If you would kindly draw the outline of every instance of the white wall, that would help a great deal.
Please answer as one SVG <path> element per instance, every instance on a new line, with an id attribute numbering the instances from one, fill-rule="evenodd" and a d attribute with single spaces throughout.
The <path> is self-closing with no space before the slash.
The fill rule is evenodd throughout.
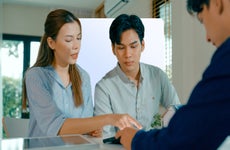
<path id="1" fill-rule="evenodd" d="M 172 38 L 173 54 L 173 83 L 178 93 L 180 98 L 183 102 L 187 102 L 187 100 L 190 95 L 191 91 L 195 85 L 200 79 L 204 70 L 207 66 L 213 53 L 215 48 L 210 44 L 206 42 L 206 35 L 203 27 L 196 18 L 188 14 L 186 8 L 186 1 L 173 0 L 172 12 L 173 24 L 172 28 L 172 32 L 173 40 Z"/>
<path id="2" fill-rule="evenodd" d="M 43 25 L 46 16 L 49 11 L 49 9 L 44 9 L 37 7 L 20 6 L 12 5 L 3 5 L 3 33 L 15 34 L 24 35 L 36 35 L 41 36 L 43 33 Z"/>
<path id="3" fill-rule="evenodd" d="M 3 33 L 14 34 L 25 35 L 29 35 L 42 36 L 44 32 L 43 33 L 44 23 L 47 15 L 51 10 L 56 9 L 56 8 L 48 6 L 46 7 L 37 7 L 18 5 L 14 5 L 4 4 L 3 7 Z M 93 15 L 92 14 L 88 12 L 88 11 L 70 8 L 64 8 L 71 11 L 77 15 L 79 17 L 90 17 Z"/>
<path id="4" fill-rule="evenodd" d="M 135 14 L 142 18 L 151 18 L 152 14 L 152 10 L 151 12 L 152 7 L 152 3 L 151 1 L 153 0 L 129 0 L 129 3 L 120 9 L 119 12 L 115 13 L 111 16 L 108 17 L 114 18 L 120 14 L 123 13 L 131 14 Z"/>

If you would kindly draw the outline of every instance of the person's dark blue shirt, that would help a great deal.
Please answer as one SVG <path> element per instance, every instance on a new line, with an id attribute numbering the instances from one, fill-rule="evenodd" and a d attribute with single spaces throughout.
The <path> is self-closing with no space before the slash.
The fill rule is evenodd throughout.
<path id="1" fill-rule="evenodd" d="M 177 150 L 191 150 L 216 150 L 228 135 L 230 135 L 230 37 L 217 49 L 212 58 L 210 64 L 205 71 L 201 80 L 196 86 L 192 92 L 187 104 L 179 109 L 173 117 L 170 122 L 167 128 L 164 128 L 160 130 L 151 130 L 147 132 L 141 130 L 137 132 L 133 139 L 132 144 L 132 150 L 146 149 Z"/>

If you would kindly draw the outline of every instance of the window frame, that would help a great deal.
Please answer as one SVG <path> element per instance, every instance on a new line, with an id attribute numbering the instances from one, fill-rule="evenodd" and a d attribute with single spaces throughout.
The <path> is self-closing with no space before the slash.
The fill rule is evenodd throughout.
<path id="1" fill-rule="evenodd" d="M 165 42 L 166 54 L 165 52 L 166 59 L 165 57 L 166 63 L 166 70 L 165 70 L 170 80 L 172 81 L 172 45 L 172 1 L 170 0 L 152 0 L 152 17 L 155 18 L 162 18 L 164 21 L 164 28 L 165 38 Z M 162 8 L 164 10 L 164 14 L 162 16 L 161 12 Z"/>
<path id="2" fill-rule="evenodd" d="M 29 68 L 30 64 L 30 43 L 36 41 L 36 42 L 40 42 L 41 38 L 41 36 L 32 36 L 24 35 L 8 34 L 3 34 L 2 36 L 2 40 L 11 40 L 22 41 L 23 43 L 23 56 L 24 54 L 23 61 L 23 70 L 22 74 L 24 78 L 24 75 L 25 71 Z"/>
<path id="3" fill-rule="evenodd" d="M 23 65 L 22 76 L 22 80 L 23 80 L 25 72 L 30 66 L 30 50 L 31 52 L 30 46 L 31 42 L 41 42 L 41 36 L 32 36 L 24 35 L 8 34 L 4 34 L 3 32 L 2 37 L 2 41 L 6 40 L 15 41 L 22 41 L 23 43 Z M 22 114 L 21 113 L 21 118 L 28 118 L 28 116 L 22 113 L 24 112 L 21 110 Z M 3 108 L 4 110 L 4 105 Z"/>

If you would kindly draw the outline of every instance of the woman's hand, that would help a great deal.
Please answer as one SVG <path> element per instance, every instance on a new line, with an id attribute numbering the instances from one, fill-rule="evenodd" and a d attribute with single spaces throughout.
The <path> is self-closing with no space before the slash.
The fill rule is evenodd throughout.
<path id="1" fill-rule="evenodd" d="M 121 130 L 127 127 L 134 127 L 138 129 L 141 129 L 142 127 L 142 125 L 129 115 L 127 114 L 111 114 L 113 115 L 109 116 L 111 120 L 112 118 L 112 125 L 117 127 Z"/>
<path id="2" fill-rule="evenodd" d="M 91 136 L 96 137 L 102 137 L 102 129 L 99 129 L 95 130 L 91 132 L 87 133 Z"/>

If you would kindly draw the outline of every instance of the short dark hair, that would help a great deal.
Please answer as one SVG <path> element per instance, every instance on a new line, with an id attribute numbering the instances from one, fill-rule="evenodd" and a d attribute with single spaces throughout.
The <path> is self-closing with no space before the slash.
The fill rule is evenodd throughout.
<path id="1" fill-rule="evenodd" d="M 122 15 L 120 15 L 114 19 L 110 27 L 109 32 L 109 36 L 112 44 L 114 45 L 116 42 L 116 44 L 120 44 L 120 42 L 121 34 L 125 31 L 130 29 L 134 29 L 138 35 L 138 36 L 141 42 L 142 41 L 144 37 L 144 26 L 141 20 L 138 16 L 134 15 L 120 14 Z"/>
<path id="2" fill-rule="evenodd" d="M 209 6 L 210 0 L 187 0 L 187 11 L 191 14 L 193 15 L 195 13 L 200 13 L 203 9 L 203 5 L 205 5 Z"/>

